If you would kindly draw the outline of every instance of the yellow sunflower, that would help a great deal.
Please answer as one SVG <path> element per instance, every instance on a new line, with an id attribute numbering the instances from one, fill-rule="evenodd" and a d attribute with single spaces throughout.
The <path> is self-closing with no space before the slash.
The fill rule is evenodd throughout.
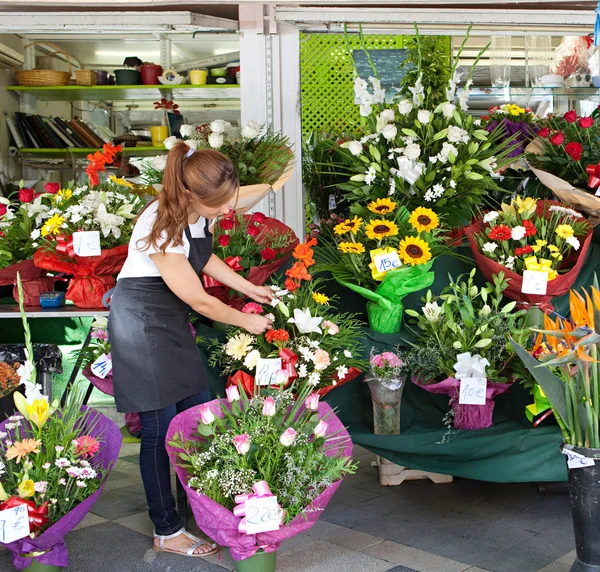
<path id="1" fill-rule="evenodd" d="M 419 207 L 412 212 L 408 221 L 414 229 L 420 232 L 428 232 L 438 227 L 439 225 L 439 218 L 432 210 L 424 207 Z"/>
<path id="2" fill-rule="evenodd" d="M 388 214 L 394 211 L 397 207 L 397 203 L 388 198 L 380 198 L 368 204 L 368 209 L 375 214 L 384 215 Z"/>
<path id="3" fill-rule="evenodd" d="M 341 235 L 346 233 L 350 231 L 350 228 L 344 223 L 346 222 L 344 222 L 337 224 L 334 228 L 334 233 L 337 235 Z"/>
<path id="4" fill-rule="evenodd" d="M 433 257 L 428 243 L 417 237 L 406 237 L 400 242 L 399 255 L 403 263 L 414 266 L 426 263 Z"/>
<path id="5" fill-rule="evenodd" d="M 318 304 L 323 305 L 327 305 L 329 302 L 329 297 L 321 293 L 313 292 L 312 295 L 313 300 Z"/>
<path id="6" fill-rule="evenodd" d="M 41 236 L 45 237 L 51 234 L 56 235 L 60 233 L 62 225 L 65 221 L 64 217 L 63 217 L 58 214 L 54 214 L 48 219 L 42 227 L 41 232 Z"/>
<path id="7" fill-rule="evenodd" d="M 337 249 L 344 253 L 357 254 L 361 254 L 365 252 L 365 247 L 361 243 L 345 242 L 340 242 Z"/>
<path id="8" fill-rule="evenodd" d="M 574 234 L 574 230 L 571 225 L 565 224 L 560 224 L 562 225 L 558 225 L 555 232 L 560 238 L 565 239 L 572 237 Z"/>
<path id="9" fill-rule="evenodd" d="M 367 237 L 374 240 L 380 240 L 386 237 L 398 235 L 398 226 L 393 222 L 380 219 L 370 221 L 365 230 Z"/>
<path id="10" fill-rule="evenodd" d="M 352 220 L 347 219 L 344 223 L 352 234 L 357 234 L 357 233 L 360 229 L 363 223 L 363 219 L 358 217 L 359 216 L 355 216 Z"/>

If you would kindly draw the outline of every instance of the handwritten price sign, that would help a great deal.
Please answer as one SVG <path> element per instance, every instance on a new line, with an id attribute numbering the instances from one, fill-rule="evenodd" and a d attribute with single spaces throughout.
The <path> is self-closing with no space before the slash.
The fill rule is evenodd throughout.
<path id="1" fill-rule="evenodd" d="M 26 505 L 20 505 L 12 508 L 0 511 L 0 543 L 7 544 L 28 536 L 30 532 L 29 520 Z"/>
<path id="2" fill-rule="evenodd" d="M 459 404 L 472 405 L 485 405 L 486 400 L 487 380 L 486 378 L 462 378 L 461 381 L 459 397 Z"/>
<path id="3" fill-rule="evenodd" d="M 247 534 L 256 534 L 258 533 L 279 530 L 280 526 L 280 509 L 278 505 L 276 496 L 270 496 L 266 497 L 258 497 L 249 499 L 245 502 Z"/>
<path id="4" fill-rule="evenodd" d="M 257 362 L 255 380 L 256 384 L 260 386 L 268 386 L 276 383 L 276 373 L 282 369 L 281 358 L 259 358 Z"/>
<path id="5" fill-rule="evenodd" d="M 104 380 L 112 370 L 112 363 L 106 354 L 102 354 L 97 358 L 91 366 L 91 370 L 94 375 Z"/>
<path id="6" fill-rule="evenodd" d="M 567 460 L 568 468 L 573 469 L 587 467 L 595 465 L 595 461 L 580 454 L 573 451 L 567 449 L 563 449 L 563 454 L 567 455 Z"/>
<path id="7" fill-rule="evenodd" d="M 376 255 L 373 260 L 376 267 L 377 271 L 384 273 L 396 268 L 402 265 L 397 252 L 395 250 L 390 252 Z"/>
<path id="8" fill-rule="evenodd" d="M 548 278 L 548 274 L 549 273 L 531 270 L 524 270 L 521 291 L 526 294 L 542 295 L 546 295 L 547 291 Z"/>
<path id="9" fill-rule="evenodd" d="M 75 233 L 72 235 L 73 241 L 73 247 L 76 255 L 81 256 L 101 256 L 100 235 L 99 231 L 81 231 Z"/>

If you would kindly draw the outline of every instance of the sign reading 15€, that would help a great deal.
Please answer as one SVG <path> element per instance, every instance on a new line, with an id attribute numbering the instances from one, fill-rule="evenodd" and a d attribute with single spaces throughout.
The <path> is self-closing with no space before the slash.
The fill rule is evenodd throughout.
<path id="1" fill-rule="evenodd" d="M 403 266 L 399 258 L 398 254 L 395 250 L 391 250 L 391 251 L 375 255 L 373 261 L 378 272 L 385 273 L 398 267 Z"/>

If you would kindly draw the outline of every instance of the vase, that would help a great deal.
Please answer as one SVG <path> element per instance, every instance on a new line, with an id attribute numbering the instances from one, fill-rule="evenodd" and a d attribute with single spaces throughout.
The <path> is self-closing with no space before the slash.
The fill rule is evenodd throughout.
<path id="1" fill-rule="evenodd" d="M 62 570 L 63 568 L 59 566 L 49 565 L 41 563 L 35 558 L 33 558 L 30 564 L 22 570 L 29 572 L 53 572 Z"/>
<path id="2" fill-rule="evenodd" d="M 400 420 L 401 400 L 405 384 L 405 379 L 383 379 L 374 377 L 367 379 L 371 393 L 373 406 L 374 426 L 374 434 L 379 435 L 396 435 L 400 434 Z"/>
<path id="3" fill-rule="evenodd" d="M 236 572 L 275 572 L 276 568 L 276 557 L 277 553 L 276 551 L 267 553 L 260 549 L 250 558 L 238 561 L 235 561 L 235 568 Z"/>
<path id="4" fill-rule="evenodd" d="M 593 466 L 568 469 L 568 481 L 576 545 L 576 558 L 570 572 L 600 572 L 600 450 L 564 445 L 562 449 L 577 453 L 595 461 Z"/>
<path id="5" fill-rule="evenodd" d="M 151 138 L 152 140 L 152 146 L 157 147 L 162 146 L 165 139 L 169 136 L 168 129 L 167 125 L 155 125 L 150 127 Z"/>

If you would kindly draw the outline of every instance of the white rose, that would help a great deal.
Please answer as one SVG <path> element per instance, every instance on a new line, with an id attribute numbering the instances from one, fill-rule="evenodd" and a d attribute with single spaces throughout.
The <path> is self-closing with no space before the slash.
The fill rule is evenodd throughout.
<path id="1" fill-rule="evenodd" d="M 406 99 L 403 100 L 398 103 L 398 109 L 400 114 L 402 115 L 406 115 L 410 113 L 413 109 L 413 105 L 411 101 Z"/>
<path id="2" fill-rule="evenodd" d="M 165 155 L 160 155 L 153 158 L 151 163 L 151 167 L 156 170 L 160 171 L 164 171 L 166 167 L 167 156 Z"/>
<path id="3" fill-rule="evenodd" d="M 378 132 L 381 132 L 386 125 L 395 121 L 395 116 L 393 110 L 389 109 L 386 109 L 378 116 L 377 121 L 376 128 Z"/>
<path id="4" fill-rule="evenodd" d="M 362 154 L 363 148 L 361 143 L 357 141 L 352 141 L 348 143 L 348 148 L 352 155 L 359 157 Z"/>
<path id="5" fill-rule="evenodd" d="M 447 159 L 451 153 L 456 157 L 458 154 L 458 149 L 453 145 L 445 142 L 443 145 L 441 152 L 440 150 L 440 155 L 443 159 Z"/>
<path id="6" fill-rule="evenodd" d="M 246 355 L 244 362 L 244 366 L 249 369 L 252 370 L 256 369 L 257 362 L 260 357 L 260 352 L 257 350 L 252 350 L 251 352 Z"/>
<path id="7" fill-rule="evenodd" d="M 498 218 L 499 214 L 497 211 L 490 211 L 484 215 L 483 220 L 486 224 L 492 222 Z"/>
<path id="8" fill-rule="evenodd" d="M 213 133 L 221 134 L 225 132 L 227 128 L 227 122 L 226 122 L 222 120 L 216 120 L 212 122 L 211 121 L 210 128 Z"/>
<path id="9" fill-rule="evenodd" d="M 163 143 L 166 148 L 166 149 L 170 150 L 176 145 L 179 140 L 174 136 L 171 136 L 166 138 L 163 142 Z"/>
<path id="10" fill-rule="evenodd" d="M 415 143 L 408 145 L 407 146 L 404 150 L 404 156 L 405 156 L 410 160 L 415 160 L 419 158 L 420 157 L 421 149 L 419 145 Z"/>
<path id="11" fill-rule="evenodd" d="M 193 125 L 185 124 L 180 127 L 180 132 L 182 137 L 191 137 L 194 132 L 195 132 L 195 128 Z"/>
<path id="12" fill-rule="evenodd" d="M 448 129 L 447 139 L 451 142 L 463 142 L 465 143 L 469 141 L 469 136 L 467 131 L 456 126 L 450 126 Z"/>
<path id="13" fill-rule="evenodd" d="M 397 127 L 393 124 L 387 124 L 383 129 L 381 132 L 383 136 L 387 141 L 391 141 L 392 140 L 396 137 L 397 133 Z"/>
<path id="14" fill-rule="evenodd" d="M 449 119 L 453 117 L 453 114 L 456 109 L 456 107 L 453 103 L 447 102 L 442 105 L 442 110 L 441 110 L 445 118 Z"/>
<path id="15" fill-rule="evenodd" d="M 417 118 L 419 122 L 423 124 L 427 124 L 430 122 L 431 118 L 431 112 L 427 110 L 419 110 L 418 113 Z"/>
<path id="16" fill-rule="evenodd" d="M 518 241 L 524 238 L 526 233 L 526 228 L 522 226 L 515 226 L 511 231 L 511 235 L 512 239 Z"/>
<path id="17" fill-rule="evenodd" d="M 214 149 L 218 149 L 222 146 L 224 142 L 223 135 L 220 133 L 213 133 L 209 136 L 208 141 L 210 146 Z"/>
<path id="18" fill-rule="evenodd" d="M 242 136 L 248 139 L 252 139 L 257 138 L 260 133 L 261 125 L 254 121 L 250 121 L 242 130 Z M 258 127 L 255 126 L 258 125 Z"/>

